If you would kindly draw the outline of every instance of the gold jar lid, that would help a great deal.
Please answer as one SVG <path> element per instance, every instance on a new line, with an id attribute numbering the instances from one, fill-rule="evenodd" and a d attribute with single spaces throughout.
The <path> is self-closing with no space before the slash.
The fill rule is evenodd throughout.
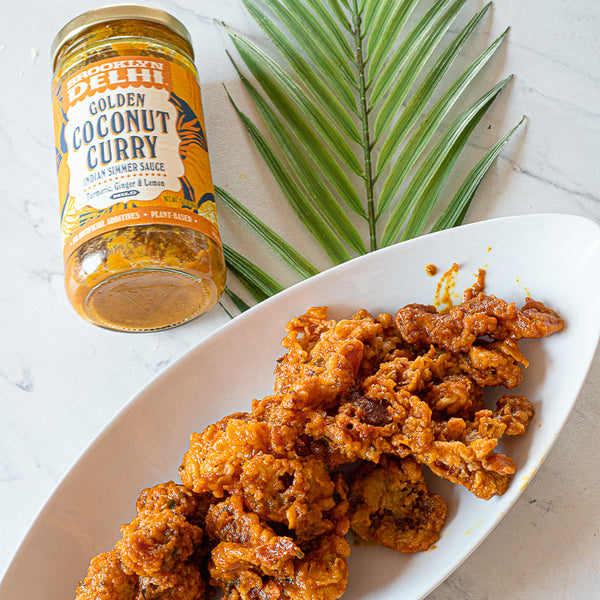
<path id="1" fill-rule="evenodd" d="M 66 24 L 58 33 L 51 46 L 51 57 L 53 68 L 55 64 L 56 58 L 62 46 L 88 28 L 100 24 L 120 20 L 140 20 L 158 23 L 167 27 L 182 38 L 192 47 L 191 37 L 186 27 L 177 19 L 165 11 L 156 8 L 140 5 L 108 5 L 79 15 Z"/>

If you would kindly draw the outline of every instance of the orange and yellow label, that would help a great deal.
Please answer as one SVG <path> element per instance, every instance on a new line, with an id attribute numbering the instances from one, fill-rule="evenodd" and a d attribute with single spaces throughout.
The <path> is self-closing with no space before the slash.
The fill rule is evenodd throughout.
<path id="1" fill-rule="evenodd" d="M 56 85 L 53 92 L 56 153 L 64 251 L 65 259 L 82 243 L 101 233 L 127 225 L 162 223 L 182 225 L 202 232 L 221 244 L 199 86 L 194 73 L 170 61 L 146 56 L 120 56 L 88 64 Z"/>

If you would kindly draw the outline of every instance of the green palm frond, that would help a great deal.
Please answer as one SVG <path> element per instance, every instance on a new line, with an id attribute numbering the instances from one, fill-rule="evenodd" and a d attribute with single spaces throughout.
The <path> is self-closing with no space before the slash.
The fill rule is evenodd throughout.
<path id="1" fill-rule="evenodd" d="M 469 106 L 460 106 L 461 98 L 504 41 L 507 30 L 459 73 L 449 78 L 451 69 L 492 3 L 485 5 L 456 33 L 450 33 L 467 0 L 241 0 L 278 53 L 276 59 L 246 37 L 224 25 L 243 64 L 230 57 L 260 119 L 254 122 L 227 92 L 241 122 L 274 177 L 284 197 L 312 238 L 325 252 L 332 265 L 398 241 L 461 224 L 482 178 L 516 129 L 516 125 L 479 160 L 451 199 L 447 199 L 446 184 L 473 131 L 511 77 L 502 80 Z M 318 272 L 301 251 L 294 248 L 229 193 L 217 186 L 217 197 L 277 254 L 299 278 L 307 278 Z M 229 268 L 257 303 L 284 288 L 249 259 L 227 247 L 226 258 Z M 227 293 L 240 311 L 249 305 L 230 289 Z M 441 203 L 440 217 L 432 224 L 432 214 Z M 458 108 L 459 115 L 447 124 L 448 115 Z"/>

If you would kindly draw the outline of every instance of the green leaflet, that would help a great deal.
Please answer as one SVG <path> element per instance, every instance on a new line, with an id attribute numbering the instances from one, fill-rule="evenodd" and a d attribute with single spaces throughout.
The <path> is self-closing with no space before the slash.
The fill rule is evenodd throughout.
<path id="1" fill-rule="evenodd" d="M 239 202 L 230 194 L 222 188 L 215 186 L 215 191 L 218 198 L 225 204 L 254 231 L 267 242 L 274 251 L 303 278 L 307 278 L 319 272 L 304 256 L 290 245 L 280 236 L 254 215 L 243 205 Z"/>
<path id="2" fill-rule="evenodd" d="M 225 295 L 230 298 L 240 313 L 244 312 L 251 307 L 238 295 L 234 292 L 227 286 L 224 291 Z M 223 307 L 227 313 L 230 318 L 233 318 L 233 315 L 224 307 Z"/>
<path id="3" fill-rule="evenodd" d="M 482 53 L 461 75 L 446 91 L 430 111 L 424 117 L 388 173 L 382 188 L 379 205 L 379 215 L 395 200 L 396 193 L 409 171 L 419 158 L 420 154 L 436 132 L 445 117 L 471 82 L 495 52 L 506 34 L 506 31 Z M 396 136 L 398 132 L 394 131 L 383 144 L 379 158 L 377 174 L 381 174 L 382 164 L 389 160 L 394 149 L 391 145 L 397 146 L 398 142 Z M 400 118 L 394 128 L 406 127 Z"/>
<path id="4" fill-rule="evenodd" d="M 406 37 L 388 60 L 381 72 L 375 73 L 369 73 L 370 82 L 374 82 L 370 102 L 371 106 L 375 106 L 379 102 L 401 73 L 402 68 L 405 61 L 411 54 L 434 23 L 436 19 L 440 17 L 446 7 L 450 4 L 450 0 L 438 0 L 420 20 Z"/>
<path id="5" fill-rule="evenodd" d="M 283 155 L 287 160 L 287 166 L 305 186 L 309 196 L 302 201 L 308 202 L 311 198 L 314 205 L 318 208 L 329 225 L 351 248 L 359 253 L 367 252 L 362 239 L 337 201 L 330 190 L 318 174 L 314 164 L 296 142 L 284 124 L 260 95 L 256 89 L 238 69 L 239 76 L 255 104 L 270 132 L 278 143 Z"/>
<path id="6" fill-rule="evenodd" d="M 392 9 L 388 9 L 388 15 L 386 21 L 382 25 L 381 35 L 376 35 L 375 31 L 370 32 L 367 51 L 368 50 L 369 61 L 368 68 L 370 72 L 377 73 L 385 60 L 390 54 L 404 26 L 416 7 L 419 0 L 396 0 Z"/>
<path id="7" fill-rule="evenodd" d="M 333 94 L 323 80 L 315 72 L 313 68 L 302 56 L 285 35 L 275 27 L 272 21 L 252 4 L 244 0 L 250 13 L 257 21 L 268 36 L 286 59 L 298 76 L 311 91 L 313 96 L 319 98 L 321 105 L 325 108 L 341 130 L 354 142 L 360 143 L 360 135 L 356 125 L 348 111 L 356 112 L 355 102 L 344 104 Z"/>
<path id="8" fill-rule="evenodd" d="M 329 147 L 329 152 L 334 151 L 347 167 L 358 174 L 362 175 L 362 167 L 343 136 L 332 124 L 330 119 L 322 112 L 318 103 L 314 102 L 308 94 L 302 92 L 294 81 L 276 63 L 257 47 L 249 41 L 232 34 L 232 38 L 238 50 L 261 84 L 266 91 L 271 90 L 273 95 L 270 99 L 281 98 L 280 90 L 292 100 L 297 108 L 299 117 L 304 120 L 308 119 L 317 134 L 323 138 Z"/>
<path id="9" fill-rule="evenodd" d="M 312 35 L 314 31 L 307 26 L 304 16 L 307 11 L 302 6 L 290 1 L 287 6 L 281 3 L 270 0 L 265 0 L 268 5 L 291 33 L 311 61 L 326 78 L 334 91 L 350 105 L 354 104 L 354 84 L 351 71 L 346 60 L 336 52 L 329 52 L 328 47 L 319 43 L 319 39 Z M 317 24 L 313 23 L 315 33 L 320 33 L 322 38 L 327 39 L 327 35 Z M 329 48 L 335 48 L 335 44 L 330 44 Z"/>
<path id="10" fill-rule="evenodd" d="M 354 54 L 345 34 L 350 30 L 350 24 L 346 19 L 338 3 L 334 1 L 328 2 L 329 8 L 319 0 L 305 0 L 305 1 L 332 36 L 335 41 L 340 47 L 346 58 L 351 61 L 354 59 Z M 337 19 L 332 14 L 330 9 L 332 9 Z"/>
<path id="11" fill-rule="evenodd" d="M 513 134 L 523 122 L 525 118 L 524 116 L 519 123 L 503 136 L 482 158 L 475 166 L 463 182 L 450 203 L 444 212 L 432 228 L 431 231 L 438 231 L 456 226 L 463 223 L 468 208 L 482 179 L 505 145 Z"/>
<path id="12" fill-rule="evenodd" d="M 451 71 L 491 4 L 473 14 L 460 31 L 449 35 L 451 25 L 465 6 L 465 0 L 243 0 L 244 4 L 279 53 L 276 60 L 254 42 L 227 28 L 242 61 L 237 73 L 262 120 L 254 122 L 234 105 L 245 128 L 282 190 L 281 200 L 288 202 L 311 238 L 325 250 L 333 265 L 390 243 L 461 223 L 483 177 L 516 128 L 512 129 L 475 165 L 452 199 L 445 198 L 445 185 L 475 127 L 510 77 L 505 79 L 481 95 L 448 126 L 444 121 L 504 40 L 507 30 L 460 73 Z M 309 277 L 317 271 L 304 257 L 302 249 L 290 245 L 228 193 L 217 186 L 217 196 L 301 278 Z M 281 288 L 258 266 L 227 248 L 227 262 L 257 302 Z M 240 310 L 244 308 L 244 300 L 230 296 Z M 441 216 L 431 225 L 433 212 Z"/>
<path id="13" fill-rule="evenodd" d="M 256 127 L 242 112 L 238 110 L 240 118 L 281 188 L 291 206 L 307 229 L 311 232 L 314 238 L 319 242 L 334 264 L 338 264 L 349 259 L 350 255 L 328 226 L 324 222 L 319 214 L 310 203 L 306 201 L 306 195 L 298 183 L 290 176 L 288 171 L 271 149 L 269 144 Z"/>
<path id="14" fill-rule="evenodd" d="M 246 258 L 225 244 L 223 248 L 228 267 L 245 286 L 257 302 L 261 301 L 283 290 L 283 286 L 277 282 L 265 272 Z"/>
<path id="15" fill-rule="evenodd" d="M 455 131 L 453 126 L 443 139 L 443 144 L 438 144 L 441 148 L 436 147 L 428 158 L 423 164 L 421 171 L 425 172 L 426 177 L 419 177 L 420 173 L 416 175 L 412 182 L 419 185 L 411 185 L 411 193 L 415 194 L 414 207 L 411 215 L 408 219 L 400 237 L 401 241 L 413 238 L 423 233 L 429 215 L 455 163 L 473 131 L 484 115 L 495 98 L 494 96 L 481 106 L 478 111 Z"/>
<path id="16" fill-rule="evenodd" d="M 423 189 L 435 175 L 438 167 L 446 152 L 450 151 L 457 139 L 464 129 L 468 128 L 472 120 L 478 120 L 491 104 L 501 90 L 513 76 L 510 76 L 500 82 L 485 94 L 458 117 L 442 137 L 419 168 L 406 190 L 396 205 L 385 227 L 382 238 L 382 245 L 387 246 L 395 242 L 402 226 L 413 208 L 418 201 L 419 195 Z"/>
<path id="17" fill-rule="evenodd" d="M 386 168 L 390 157 L 397 149 L 407 133 L 421 115 L 426 104 L 437 88 L 439 83 L 453 63 L 469 36 L 489 9 L 490 3 L 479 12 L 471 20 L 440 56 L 412 97 L 411 101 L 402 111 L 396 122 L 390 131 L 385 143 L 386 152 L 381 154 L 386 158 L 380 158 L 378 169 L 379 173 Z M 378 123 L 383 120 L 380 113 L 375 124 L 375 132 L 380 136 L 383 132 Z M 401 110 L 401 106 L 398 104 L 391 107 L 397 113 Z M 381 111 L 384 113 L 385 104 Z"/>
<path id="18" fill-rule="evenodd" d="M 406 64 L 401 74 L 391 89 L 387 98 L 381 107 L 375 123 L 374 128 L 376 138 L 380 137 L 400 110 L 403 102 L 407 96 L 411 87 L 419 75 L 427 60 L 432 54 L 458 14 L 464 3 L 462 0 L 453 5 L 436 24 L 436 25 L 415 49 L 414 53 Z M 435 91 L 435 82 L 427 82 L 426 90 Z M 440 69 L 433 68 L 428 77 Z M 459 45 L 455 42 L 449 48 Z M 442 62 L 441 58 L 436 65 Z"/>
<path id="19" fill-rule="evenodd" d="M 275 64 L 250 42 L 231 32 L 231 36 L 244 61 L 271 101 L 276 107 L 314 162 L 320 166 L 328 180 L 352 210 L 358 214 L 364 214 L 364 210 L 358 193 L 351 183 L 347 175 L 322 141 L 314 124 L 307 120 L 302 111 L 296 104 L 296 100 L 302 100 L 302 94 L 289 95 L 289 88 L 283 88 L 280 84 L 280 79 L 287 79 L 288 83 L 292 83 L 279 67 L 275 66 L 273 71 L 269 67 Z M 256 58 L 258 54 L 267 60 L 267 69 L 263 68 Z"/>

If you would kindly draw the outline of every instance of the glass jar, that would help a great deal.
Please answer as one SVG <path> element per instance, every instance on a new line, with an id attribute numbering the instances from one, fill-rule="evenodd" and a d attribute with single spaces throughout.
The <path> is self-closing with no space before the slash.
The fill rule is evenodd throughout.
<path id="1" fill-rule="evenodd" d="M 119 331 L 152 331 L 173 327 L 194 318 L 214 307 L 224 289 L 226 274 L 218 223 L 198 78 L 189 33 L 181 23 L 163 10 L 131 5 L 99 8 L 76 17 L 59 32 L 53 44 L 53 109 L 65 272 L 66 295 L 79 315 L 97 325 Z"/>

